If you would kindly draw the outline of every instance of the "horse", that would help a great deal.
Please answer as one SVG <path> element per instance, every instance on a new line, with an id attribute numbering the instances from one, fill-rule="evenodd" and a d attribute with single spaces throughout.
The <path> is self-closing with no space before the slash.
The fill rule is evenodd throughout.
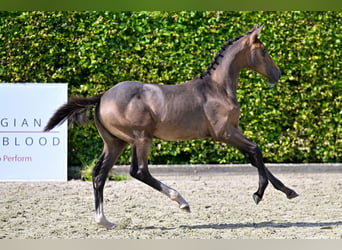
<path id="1" fill-rule="evenodd" d="M 190 212 L 190 207 L 188 203 L 179 192 L 153 177 L 149 171 L 148 160 L 152 139 L 157 138 L 163 140 L 174 141 L 207 138 L 226 143 L 236 148 L 248 158 L 252 166 L 257 168 L 259 178 L 258 189 L 253 195 L 254 202 L 258 204 L 262 199 L 265 190 L 270 180 L 275 189 L 282 191 L 290 199 L 299 196 L 295 191 L 287 187 L 265 167 L 262 154 L 258 146 L 243 135 L 239 127 L 240 111 L 236 95 L 240 71 L 244 68 L 252 70 L 267 78 L 270 83 L 274 84 L 280 79 L 281 73 L 268 53 L 267 49 L 259 39 L 263 26 L 255 25 L 253 29 L 223 45 L 206 71 L 195 78 L 184 83 L 173 85 L 162 85 L 130 81 L 120 82 L 102 94 L 90 97 L 71 97 L 68 102 L 60 107 L 49 120 L 43 131 L 48 131 L 68 120 L 73 123 L 83 119 L 91 109 L 95 106 L 94 116 L 95 124 L 104 144 L 102 152 L 92 171 L 92 178 L 95 202 L 95 221 L 109 230 L 117 226 L 108 220 L 104 214 L 103 193 L 104 186 L 109 172 L 127 145 L 131 145 L 131 163 L 129 172 L 131 176 L 159 191 L 178 203 L 180 208 L 185 211 Z"/>

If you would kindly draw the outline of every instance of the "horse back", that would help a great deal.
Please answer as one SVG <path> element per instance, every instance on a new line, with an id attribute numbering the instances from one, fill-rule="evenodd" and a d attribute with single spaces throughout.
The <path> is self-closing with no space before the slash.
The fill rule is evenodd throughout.
<path id="1" fill-rule="evenodd" d="M 109 130 L 115 135 L 119 137 L 124 134 L 125 140 L 133 140 L 137 131 L 144 131 L 144 136 L 156 137 L 161 139 L 170 140 L 185 140 L 206 137 L 206 121 L 203 109 L 203 99 L 191 88 L 191 84 L 183 84 L 170 86 L 127 81 L 118 84 L 103 94 L 100 106 L 100 114 L 102 122 L 108 130 Z"/>

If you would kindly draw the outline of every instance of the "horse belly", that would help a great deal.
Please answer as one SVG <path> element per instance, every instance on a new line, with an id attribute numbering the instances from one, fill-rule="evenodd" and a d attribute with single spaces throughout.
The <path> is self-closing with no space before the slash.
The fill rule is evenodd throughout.
<path id="1" fill-rule="evenodd" d="M 202 128 L 199 126 L 185 126 L 181 124 L 166 124 L 160 123 L 156 128 L 153 135 L 157 138 L 164 140 L 172 141 L 187 140 L 195 139 L 204 138 L 208 136 L 206 130 Z"/>

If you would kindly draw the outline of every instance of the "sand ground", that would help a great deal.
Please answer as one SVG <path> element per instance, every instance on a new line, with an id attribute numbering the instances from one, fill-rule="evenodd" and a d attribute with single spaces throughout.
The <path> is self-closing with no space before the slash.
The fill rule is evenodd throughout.
<path id="1" fill-rule="evenodd" d="M 155 176 L 161 181 L 179 191 L 190 204 L 192 213 L 186 213 L 180 210 L 177 203 L 135 179 L 117 182 L 108 181 L 105 188 L 105 212 L 108 219 L 117 224 L 115 229 L 107 230 L 97 225 L 94 220 L 94 207 L 92 183 L 79 180 L 57 183 L 0 182 L 0 239 L 83 239 L 87 238 L 106 239 L 281 239 L 342 239 L 342 173 L 277 173 L 276 176 L 301 196 L 289 201 L 284 194 L 276 191 L 270 184 L 266 190 L 263 200 L 256 206 L 251 196 L 257 189 L 258 178 L 256 173 L 242 174 L 162 176 Z"/>

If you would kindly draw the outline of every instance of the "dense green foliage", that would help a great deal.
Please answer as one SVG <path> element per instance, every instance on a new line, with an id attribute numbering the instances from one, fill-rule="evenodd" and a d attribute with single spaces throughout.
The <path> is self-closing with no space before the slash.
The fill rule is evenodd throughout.
<path id="1" fill-rule="evenodd" d="M 199 76 L 207 67 L 218 50 L 226 41 L 243 34 L 257 24 L 265 24 L 261 39 L 268 48 L 269 52 L 282 72 L 282 78 L 275 87 L 269 88 L 266 80 L 257 74 L 246 70 L 241 73 L 238 96 L 242 114 L 240 125 L 246 136 L 256 142 L 262 150 L 267 162 L 340 162 L 342 153 L 341 105 L 342 99 L 341 65 L 342 53 L 341 48 L 342 34 L 341 30 L 342 12 L 186 12 L 0 12 L 0 82 L 68 82 L 70 96 L 91 96 L 103 92 L 120 81 L 131 80 L 154 83 L 172 84 L 181 83 Z M 166 142 L 156 140 L 151 152 L 150 163 L 230 163 L 245 162 L 244 156 L 234 148 L 209 140 L 198 140 L 182 142 Z M 91 123 L 89 126 L 72 128 L 69 132 L 69 165 L 86 165 L 98 157 L 102 149 L 102 141 Z M 122 164 L 129 164 L 130 153 L 127 149 L 118 161 Z"/>

